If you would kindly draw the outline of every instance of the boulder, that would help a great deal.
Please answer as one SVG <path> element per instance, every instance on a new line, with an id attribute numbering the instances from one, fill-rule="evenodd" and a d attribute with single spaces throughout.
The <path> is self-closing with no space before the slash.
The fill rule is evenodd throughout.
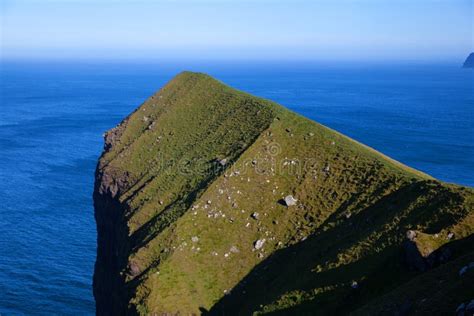
<path id="1" fill-rule="evenodd" d="M 461 303 L 457 308 L 455 312 L 455 315 L 458 316 L 470 316 L 474 315 L 474 299 L 469 302 L 465 303 Z"/>
<path id="2" fill-rule="evenodd" d="M 293 197 L 292 195 L 289 195 L 284 198 L 284 201 L 287 207 L 296 205 L 296 204 L 298 200 Z"/>
<path id="3" fill-rule="evenodd" d="M 134 277 L 140 274 L 141 272 L 141 270 L 137 263 L 132 261 L 133 262 L 130 262 L 128 267 L 129 275 L 133 276 Z"/>
<path id="4" fill-rule="evenodd" d="M 472 262 L 467 265 L 462 267 L 459 272 L 459 276 L 461 276 L 465 274 L 468 270 L 473 269 L 474 269 L 474 262 Z"/>
<path id="5" fill-rule="evenodd" d="M 222 159 L 218 160 L 218 162 L 223 168 L 227 163 L 228 162 L 227 158 Z"/>
<path id="6" fill-rule="evenodd" d="M 416 237 L 416 232 L 412 230 L 408 230 L 406 234 L 406 238 L 411 241 L 415 241 L 414 240 Z"/>
<path id="7" fill-rule="evenodd" d="M 461 303 L 457 308 L 456 311 L 456 315 L 458 315 L 462 313 L 464 313 L 465 307 L 466 307 L 465 303 Z"/>
<path id="8" fill-rule="evenodd" d="M 256 220 L 260 219 L 259 218 L 259 213 L 257 212 L 255 212 L 251 214 L 251 217 Z"/>
<path id="9" fill-rule="evenodd" d="M 257 250 L 261 249 L 263 246 L 266 240 L 264 239 L 258 239 L 258 240 L 254 242 L 254 249 Z"/>
<path id="10" fill-rule="evenodd" d="M 469 315 L 473 315 L 474 313 L 474 299 L 470 301 L 468 305 L 467 303 L 466 309 L 465 309 L 468 314 Z"/>

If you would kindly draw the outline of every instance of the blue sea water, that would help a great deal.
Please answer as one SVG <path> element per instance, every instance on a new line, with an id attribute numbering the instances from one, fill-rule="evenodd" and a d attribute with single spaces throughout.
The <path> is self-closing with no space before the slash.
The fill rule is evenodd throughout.
<path id="1" fill-rule="evenodd" d="M 297 112 L 350 136 L 406 164 L 446 181 L 474 186 L 474 71 L 460 68 L 458 64 L 403 64 L 393 65 L 371 64 L 259 63 L 140 63 L 58 62 L 54 63 L 6 62 L 1 65 L 0 76 L 0 314 L 50 315 L 55 314 L 81 315 L 95 313 L 91 286 L 96 247 L 96 234 L 92 202 L 92 195 L 95 165 L 102 148 L 102 133 L 115 125 L 178 72 L 185 69 L 206 72 L 237 88 L 278 102 Z"/>

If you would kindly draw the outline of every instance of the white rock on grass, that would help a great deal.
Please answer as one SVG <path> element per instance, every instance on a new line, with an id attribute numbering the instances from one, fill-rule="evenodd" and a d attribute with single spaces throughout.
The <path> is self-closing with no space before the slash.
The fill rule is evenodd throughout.
<path id="1" fill-rule="evenodd" d="M 193 236 L 191 239 L 193 243 L 194 241 L 194 243 L 199 241 L 199 238 L 197 236 Z"/>
<path id="2" fill-rule="evenodd" d="M 264 239 L 258 239 L 258 240 L 254 242 L 254 249 L 258 250 L 262 248 L 266 240 Z"/>
<path id="3" fill-rule="evenodd" d="M 417 236 L 416 232 L 412 230 L 408 230 L 406 234 L 406 238 L 411 241 L 413 241 L 416 237 Z"/>
<path id="4" fill-rule="evenodd" d="M 226 158 L 218 160 L 218 162 L 221 166 L 225 166 L 227 163 L 228 162 Z"/>
<path id="5" fill-rule="evenodd" d="M 287 207 L 296 205 L 297 201 L 297 199 L 296 199 L 291 195 L 289 195 L 284 198 L 284 200 Z"/>

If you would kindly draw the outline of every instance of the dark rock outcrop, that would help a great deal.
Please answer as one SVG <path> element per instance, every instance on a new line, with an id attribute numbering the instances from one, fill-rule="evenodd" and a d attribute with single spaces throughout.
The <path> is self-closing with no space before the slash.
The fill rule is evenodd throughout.
<path id="1" fill-rule="evenodd" d="M 97 255 L 93 283 L 93 292 L 96 302 L 96 311 L 97 315 L 122 315 L 127 309 L 128 296 L 125 285 L 125 277 L 122 272 L 127 265 L 127 261 L 129 250 L 128 242 L 127 238 L 128 234 L 128 230 L 125 218 L 125 207 L 119 200 L 120 193 L 124 191 L 128 182 L 128 175 L 126 172 L 121 175 L 114 175 L 112 171 L 99 163 L 95 175 L 95 187 L 93 195 L 96 222 L 98 235 L 97 238 Z M 105 141 L 104 148 L 104 154 L 113 146 L 118 128 L 116 128 L 104 136 Z"/>

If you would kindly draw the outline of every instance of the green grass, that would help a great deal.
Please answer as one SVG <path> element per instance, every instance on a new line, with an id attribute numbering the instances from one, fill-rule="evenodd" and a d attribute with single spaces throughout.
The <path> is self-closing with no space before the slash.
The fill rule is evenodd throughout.
<path id="1" fill-rule="evenodd" d="M 419 231 L 419 250 L 427 254 L 450 242 L 445 237 L 448 232 L 455 232 L 455 240 L 467 239 L 473 232 L 473 193 L 471 189 L 445 184 L 389 158 L 368 147 L 273 103 L 230 88 L 206 75 L 186 72 L 179 75 L 128 117 L 114 132 L 117 136 L 111 148 L 102 155 L 100 169 L 116 178 L 127 178 L 126 187 L 119 196 L 130 233 L 123 255 L 140 267 L 141 276 L 126 276 L 126 287 L 131 308 L 141 313 L 200 313 L 203 309 L 218 313 L 240 310 L 240 314 L 288 313 L 307 314 L 346 313 L 361 308 L 372 312 L 370 303 L 406 285 L 425 287 L 420 275 L 406 270 L 400 262 L 400 245 L 408 229 Z M 298 205 L 287 208 L 278 202 L 290 193 L 298 200 Z M 266 241 L 263 248 L 257 251 L 253 249 L 254 242 L 264 237 Z M 216 160 L 224 158 L 230 162 L 221 168 Z M 361 287 L 354 291 L 350 286 L 352 281 L 358 281 Z M 259 212 L 259 220 L 251 218 L 253 212 Z M 464 247 L 455 256 L 464 255 Z"/>

